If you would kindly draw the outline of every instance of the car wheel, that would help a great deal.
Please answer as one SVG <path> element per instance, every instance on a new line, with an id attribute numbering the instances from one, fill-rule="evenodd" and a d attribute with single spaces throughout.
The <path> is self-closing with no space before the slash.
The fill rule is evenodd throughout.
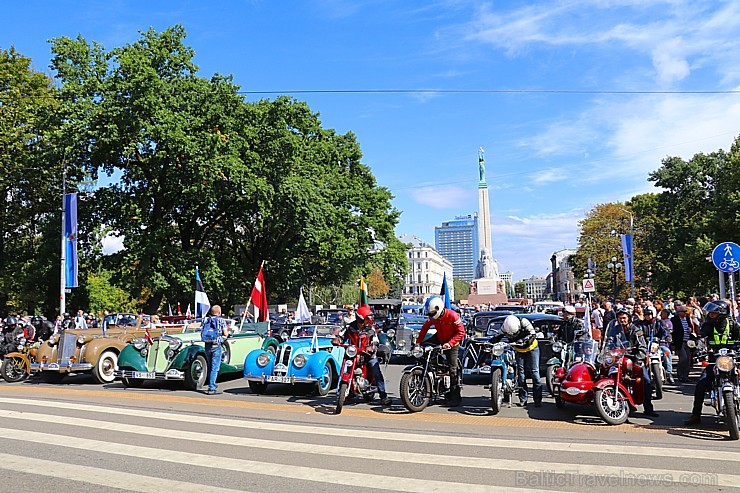
<path id="1" fill-rule="evenodd" d="M 99 383 L 103 384 L 112 383 L 115 379 L 114 372 L 117 366 L 118 356 L 115 352 L 109 350 L 103 352 L 99 358 L 96 365 L 93 369 L 93 376 Z"/>
<path id="2" fill-rule="evenodd" d="M 188 389 L 196 391 L 202 388 L 206 381 L 208 371 L 206 359 L 203 355 L 197 355 L 195 359 L 191 363 L 185 373 L 185 384 Z"/>
<path id="3" fill-rule="evenodd" d="M 327 395 L 331 389 L 335 379 L 334 374 L 334 369 L 332 364 L 330 360 L 327 360 L 322 371 L 322 373 L 317 382 L 315 387 L 317 395 L 322 396 L 322 397 Z"/>

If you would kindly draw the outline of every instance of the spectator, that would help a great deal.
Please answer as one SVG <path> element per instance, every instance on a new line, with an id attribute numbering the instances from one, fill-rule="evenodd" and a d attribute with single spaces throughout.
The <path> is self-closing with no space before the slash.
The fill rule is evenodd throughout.
<path id="1" fill-rule="evenodd" d="M 673 328 L 673 337 L 672 337 L 674 348 L 678 356 L 677 374 L 679 382 L 686 383 L 688 381 L 692 358 L 690 349 L 687 344 L 690 339 L 690 334 L 696 330 L 691 319 L 688 315 L 688 308 L 684 305 L 678 305 L 676 308 L 676 315 L 670 320 Z"/>
<path id="2" fill-rule="evenodd" d="M 75 328 L 78 329 L 87 329 L 88 327 L 83 309 L 79 309 L 74 319 Z"/>
<path id="3" fill-rule="evenodd" d="M 599 306 L 598 302 L 594 301 L 592 304 L 591 319 L 591 325 L 592 329 L 597 329 L 601 335 L 603 334 L 604 322 L 604 318 L 605 310 Z"/>
<path id="4" fill-rule="evenodd" d="M 228 331 L 226 323 L 221 317 L 221 308 L 218 304 L 211 307 L 211 317 L 208 317 L 204 323 L 215 324 L 216 331 L 218 334 L 215 340 L 210 340 L 205 342 L 205 347 L 208 369 L 208 386 L 207 395 L 212 395 L 221 394 L 222 392 L 217 390 L 216 382 L 222 358 L 223 351 L 222 346 L 223 342 L 228 336 Z"/>
<path id="5" fill-rule="evenodd" d="M 603 326 L 605 327 L 611 322 L 616 319 L 616 312 L 612 307 L 612 303 L 606 300 L 603 304 L 604 313 L 603 320 Z"/>

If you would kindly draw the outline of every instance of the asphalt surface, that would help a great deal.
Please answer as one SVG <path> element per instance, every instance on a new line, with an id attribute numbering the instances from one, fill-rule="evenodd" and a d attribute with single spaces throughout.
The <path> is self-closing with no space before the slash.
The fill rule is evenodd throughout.
<path id="1" fill-rule="evenodd" d="M 394 404 L 390 408 L 363 402 L 349 402 L 340 416 L 334 415 L 335 393 L 319 398 L 286 385 L 270 386 L 266 395 L 252 395 L 245 380 L 237 378 L 218 383 L 223 395 L 211 396 L 184 390 L 174 383 L 146 384 L 142 389 L 125 389 L 118 382 L 101 387 L 85 374 L 66 378 L 60 385 L 44 384 L 34 378 L 20 384 L 0 383 L 0 466 L 3 476 L 1 491 L 155 491 L 252 491 L 372 492 L 377 491 L 449 492 L 506 491 L 612 491 L 626 488 L 655 489 L 668 487 L 676 491 L 740 491 L 740 474 L 736 473 L 740 452 L 737 442 L 730 441 L 722 423 L 706 413 L 702 428 L 687 428 L 682 425 L 690 410 L 693 385 L 666 386 L 664 400 L 654 402 L 660 417 L 648 418 L 636 413 L 625 426 L 606 426 L 589 406 L 569 406 L 559 410 L 548 396 L 541 408 L 505 407 L 498 415 L 492 416 L 488 391 L 481 386 L 465 385 L 462 406 L 452 409 L 436 403 L 421 413 L 409 414 L 398 400 L 398 387 L 403 363 L 394 363 L 383 369 Z"/>

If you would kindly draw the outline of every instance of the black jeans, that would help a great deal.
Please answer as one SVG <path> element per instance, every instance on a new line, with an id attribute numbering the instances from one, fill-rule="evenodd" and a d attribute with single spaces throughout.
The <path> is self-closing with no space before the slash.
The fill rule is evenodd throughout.
<path id="1" fill-rule="evenodd" d="M 714 384 L 714 365 L 712 364 L 704 369 L 695 387 L 693 408 L 692 411 L 692 415 L 697 416 L 701 416 L 703 406 L 706 393 Z"/>

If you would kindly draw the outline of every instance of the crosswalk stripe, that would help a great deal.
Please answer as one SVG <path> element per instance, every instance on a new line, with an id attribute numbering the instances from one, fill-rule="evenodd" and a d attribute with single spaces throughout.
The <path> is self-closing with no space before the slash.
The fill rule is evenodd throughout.
<path id="1" fill-rule="evenodd" d="M 594 476 L 607 476 L 618 477 L 624 473 L 624 467 L 608 465 L 571 464 L 498 458 L 494 460 L 487 457 L 464 457 L 411 452 L 391 451 L 385 450 L 381 452 L 359 448 L 269 440 L 178 430 L 177 438 L 186 440 L 263 449 L 288 452 L 330 456 L 347 457 L 366 460 L 374 460 L 431 465 L 448 464 L 461 468 L 478 469 L 497 471 L 514 471 L 535 473 L 547 471 Z M 161 429 L 144 426 L 107 422 L 104 427 L 110 431 L 157 437 L 161 436 Z M 664 477 L 665 482 L 681 482 L 680 478 L 684 471 L 668 469 L 654 469 L 631 467 L 630 473 L 644 477 Z M 0 411 L 0 417 L 39 422 L 49 422 L 55 416 L 36 413 L 13 411 Z M 69 417 L 63 419 L 66 425 L 99 429 L 102 423 L 97 420 Z M 740 476 L 723 474 L 718 476 L 719 485 L 726 486 L 740 487 Z"/>
<path id="2" fill-rule="evenodd" d="M 47 446 L 57 446 L 116 455 L 187 465 L 221 469 L 245 473 L 300 480 L 412 493 L 448 492 L 457 489 L 470 493 L 490 493 L 492 485 L 442 481 L 390 476 L 357 472 L 342 474 L 335 470 L 295 465 L 288 466 L 266 462 L 194 453 L 177 450 L 168 450 L 75 437 L 57 435 L 31 431 L 0 428 L 0 438 L 43 444 Z M 495 487 L 498 492 L 522 493 L 523 488 Z M 551 490 L 535 490 L 526 487 L 527 492 L 544 493 Z M 209 434 L 210 441 L 217 441 L 218 436 Z"/>
<path id="3" fill-rule="evenodd" d="M 334 436 L 349 435 L 362 438 L 424 443 L 449 444 L 450 436 L 375 431 L 369 430 L 299 425 L 257 421 L 227 419 L 209 416 L 208 422 L 213 425 L 270 431 Z M 630 447 L 605 443 L 592 444 L 586 443 L 557 442 L 552 441 L 547 444 L 547 450 L 554 451 L 592 453 L 605 453 L 631 456 L 670 457 L 697 460 L 719 460 L 740 462 L 740 452 L 711 450 L 652 447 Z M 80 404 L 74 403 L 74 409 L 80 411 L 88 411 L 178 422 L 191 423 L 200 418 L 189 415 L 165 413 Z M 457 445 L 494 448 L 529 449 L 542 449 L 542 442 L 537 441 L 466 437 L 455 436 L 454 440 Z M 0 402 L 12 404 L 52 408 L 69 409 L 70 403 L 8 398 L 0 398 Z"/>
<path id="4" fill-rule="evenodd" d="M 160 493 L 166 491 L 170 493 L 189 493 L 193 491 L 208 493 L 245 493 L 244 490 L 237 490 L 174 480 L 93 467 L 19 456 L 0 453 L 0 469 L 75 481 L 142 493 Z"/>

